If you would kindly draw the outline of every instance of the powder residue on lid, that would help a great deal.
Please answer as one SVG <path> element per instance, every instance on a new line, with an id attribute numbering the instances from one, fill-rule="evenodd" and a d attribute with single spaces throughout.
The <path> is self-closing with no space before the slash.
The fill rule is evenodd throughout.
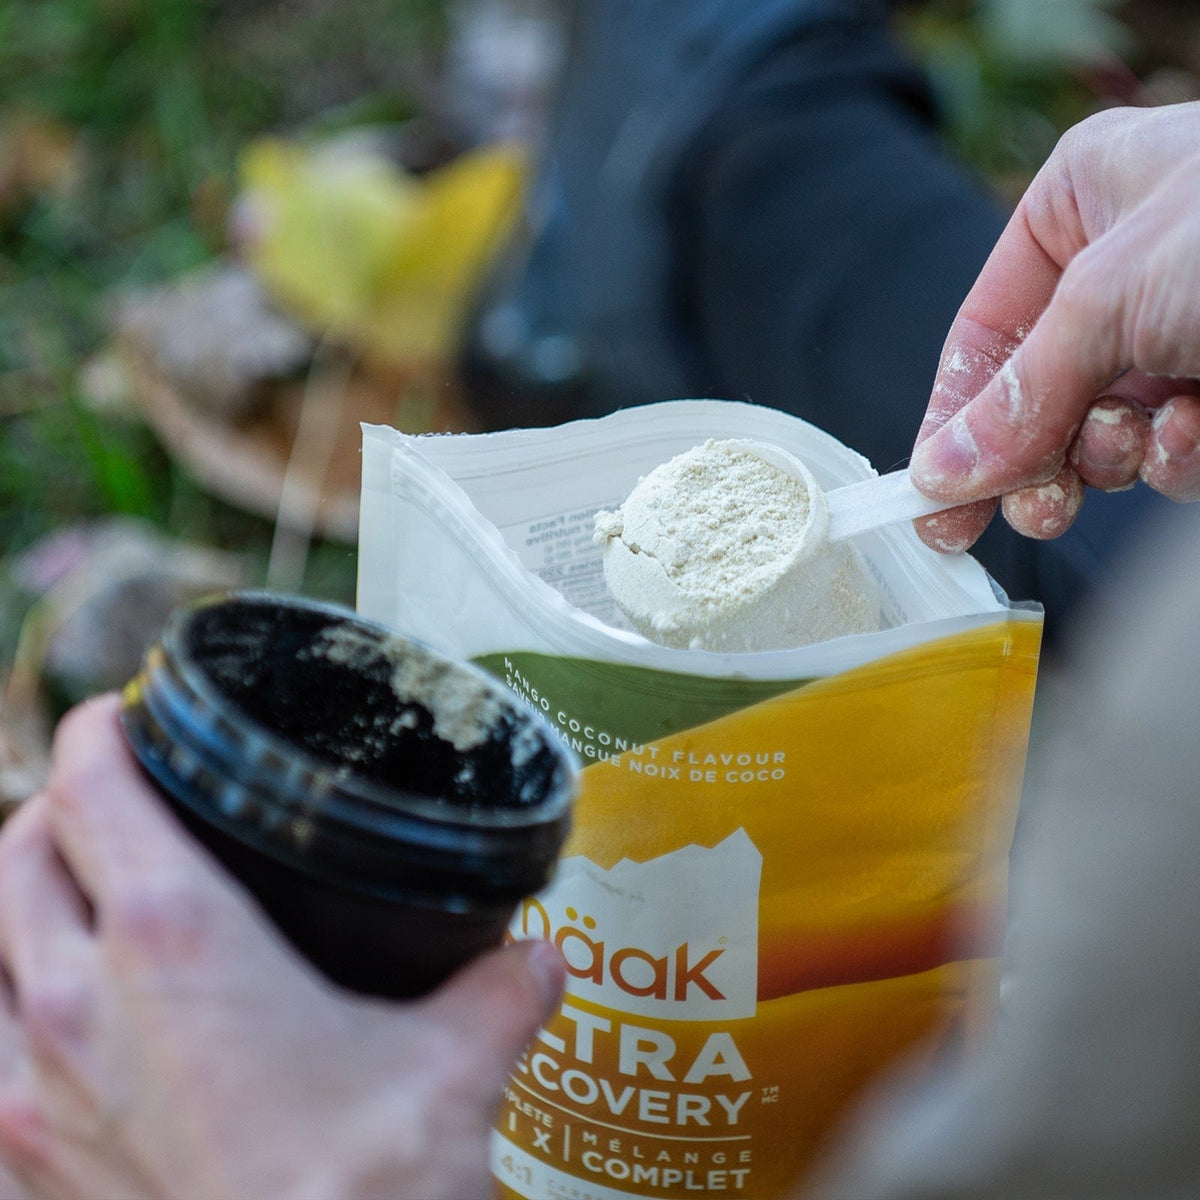
<path id="1" fill-rule="evenodd" d="M 334 662 L 356 667 L 382 657 L 391 667 L 390 685 L 397 698 L 404 703 L 419 704 L 430 712 L 433 720 L 433 733 L 463 753 L 487 742 L 505 711 L 505 702 L 497 688 L 455 664 L 432 655 L 419 645 L 399 637 L 375 636 L 349 625 L 336 625 L 323 633 L 312 649 Z"/>

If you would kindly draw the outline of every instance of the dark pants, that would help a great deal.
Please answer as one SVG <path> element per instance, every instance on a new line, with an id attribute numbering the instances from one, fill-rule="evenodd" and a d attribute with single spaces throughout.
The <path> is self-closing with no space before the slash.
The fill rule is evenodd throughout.
<path id="1" fill-rule="evenodd" d="M 681 395 L 745 399 L 794 413 L 831 432 L 883 471 L 906 463 L 928 398 L 945 332 L 1004 225 L 1004 213 L 978 182 L 942 148 L 926 86 L 888 33 L 886 5 L 838 0 L 691 0 L 596 0 L 579 5 L 569 71 L 531 203 L 531 221 L 485 298 L 467 361 L 467 379 L 492 426 L 553 422 Z M 1011 597 L 1043 602 L 1050 636 L 1091 587 L 1104 582 L 1116 549 L 1165 502 L 1141 486 L 1129 495 L 1090 494 L 1075 527 L 1064 537 L 1044 544 L 1016 536 L 998 516 L 974 552 Z"/>

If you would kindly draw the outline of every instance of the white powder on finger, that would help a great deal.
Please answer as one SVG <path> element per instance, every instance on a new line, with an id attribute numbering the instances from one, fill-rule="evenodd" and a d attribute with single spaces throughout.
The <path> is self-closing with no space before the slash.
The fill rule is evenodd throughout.
<path id="1" fill-rule="evenodd" d="M 597 514 L 596 538 L 604 547 L 605 579 L 617 604 L 643 636 L 669 646 L 741 651 L 784 648 L 879 627 L 878 595 L 858 552 L 846 544 L 831 545 L 824 537 L 824 504 L 814 481 L 783 470 L 742 440 L 709 441 L 666 462 L 641 480 L 618 511 Z"/>

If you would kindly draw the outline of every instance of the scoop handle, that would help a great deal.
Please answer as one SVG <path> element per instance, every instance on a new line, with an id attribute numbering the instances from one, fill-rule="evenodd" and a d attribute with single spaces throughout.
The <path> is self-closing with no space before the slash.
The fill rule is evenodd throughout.
<path id="1" fill-rule="evenodd" d="M 828 536 L 831 541 L 839 541 L 876 528 L 932 514 L 956 506 L 951 502 L 931 499 L 918 491 L 911 483 L 907 468 L 831 490 L 824 495 L 829 514 Z"/>

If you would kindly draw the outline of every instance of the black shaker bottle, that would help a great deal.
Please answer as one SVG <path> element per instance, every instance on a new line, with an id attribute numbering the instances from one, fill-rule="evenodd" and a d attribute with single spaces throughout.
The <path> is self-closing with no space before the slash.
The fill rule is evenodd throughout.
<path id="1" fill-rule="evenodd" d="M 288 938 L 331 979 L 357 992 L 392 997 L 421 994 L 475 954 L 500 942 L 516 903 L 547 884 L 568 830 L 576 773 L 574 760 L 542 716 L 485 673 L 359 618 L 347 609 L 308 600 L 254 592 L 227 594 L 175 612 L 124 695 L 121 724 L 139 762 L 186 825 L 251 892 Z"/>

